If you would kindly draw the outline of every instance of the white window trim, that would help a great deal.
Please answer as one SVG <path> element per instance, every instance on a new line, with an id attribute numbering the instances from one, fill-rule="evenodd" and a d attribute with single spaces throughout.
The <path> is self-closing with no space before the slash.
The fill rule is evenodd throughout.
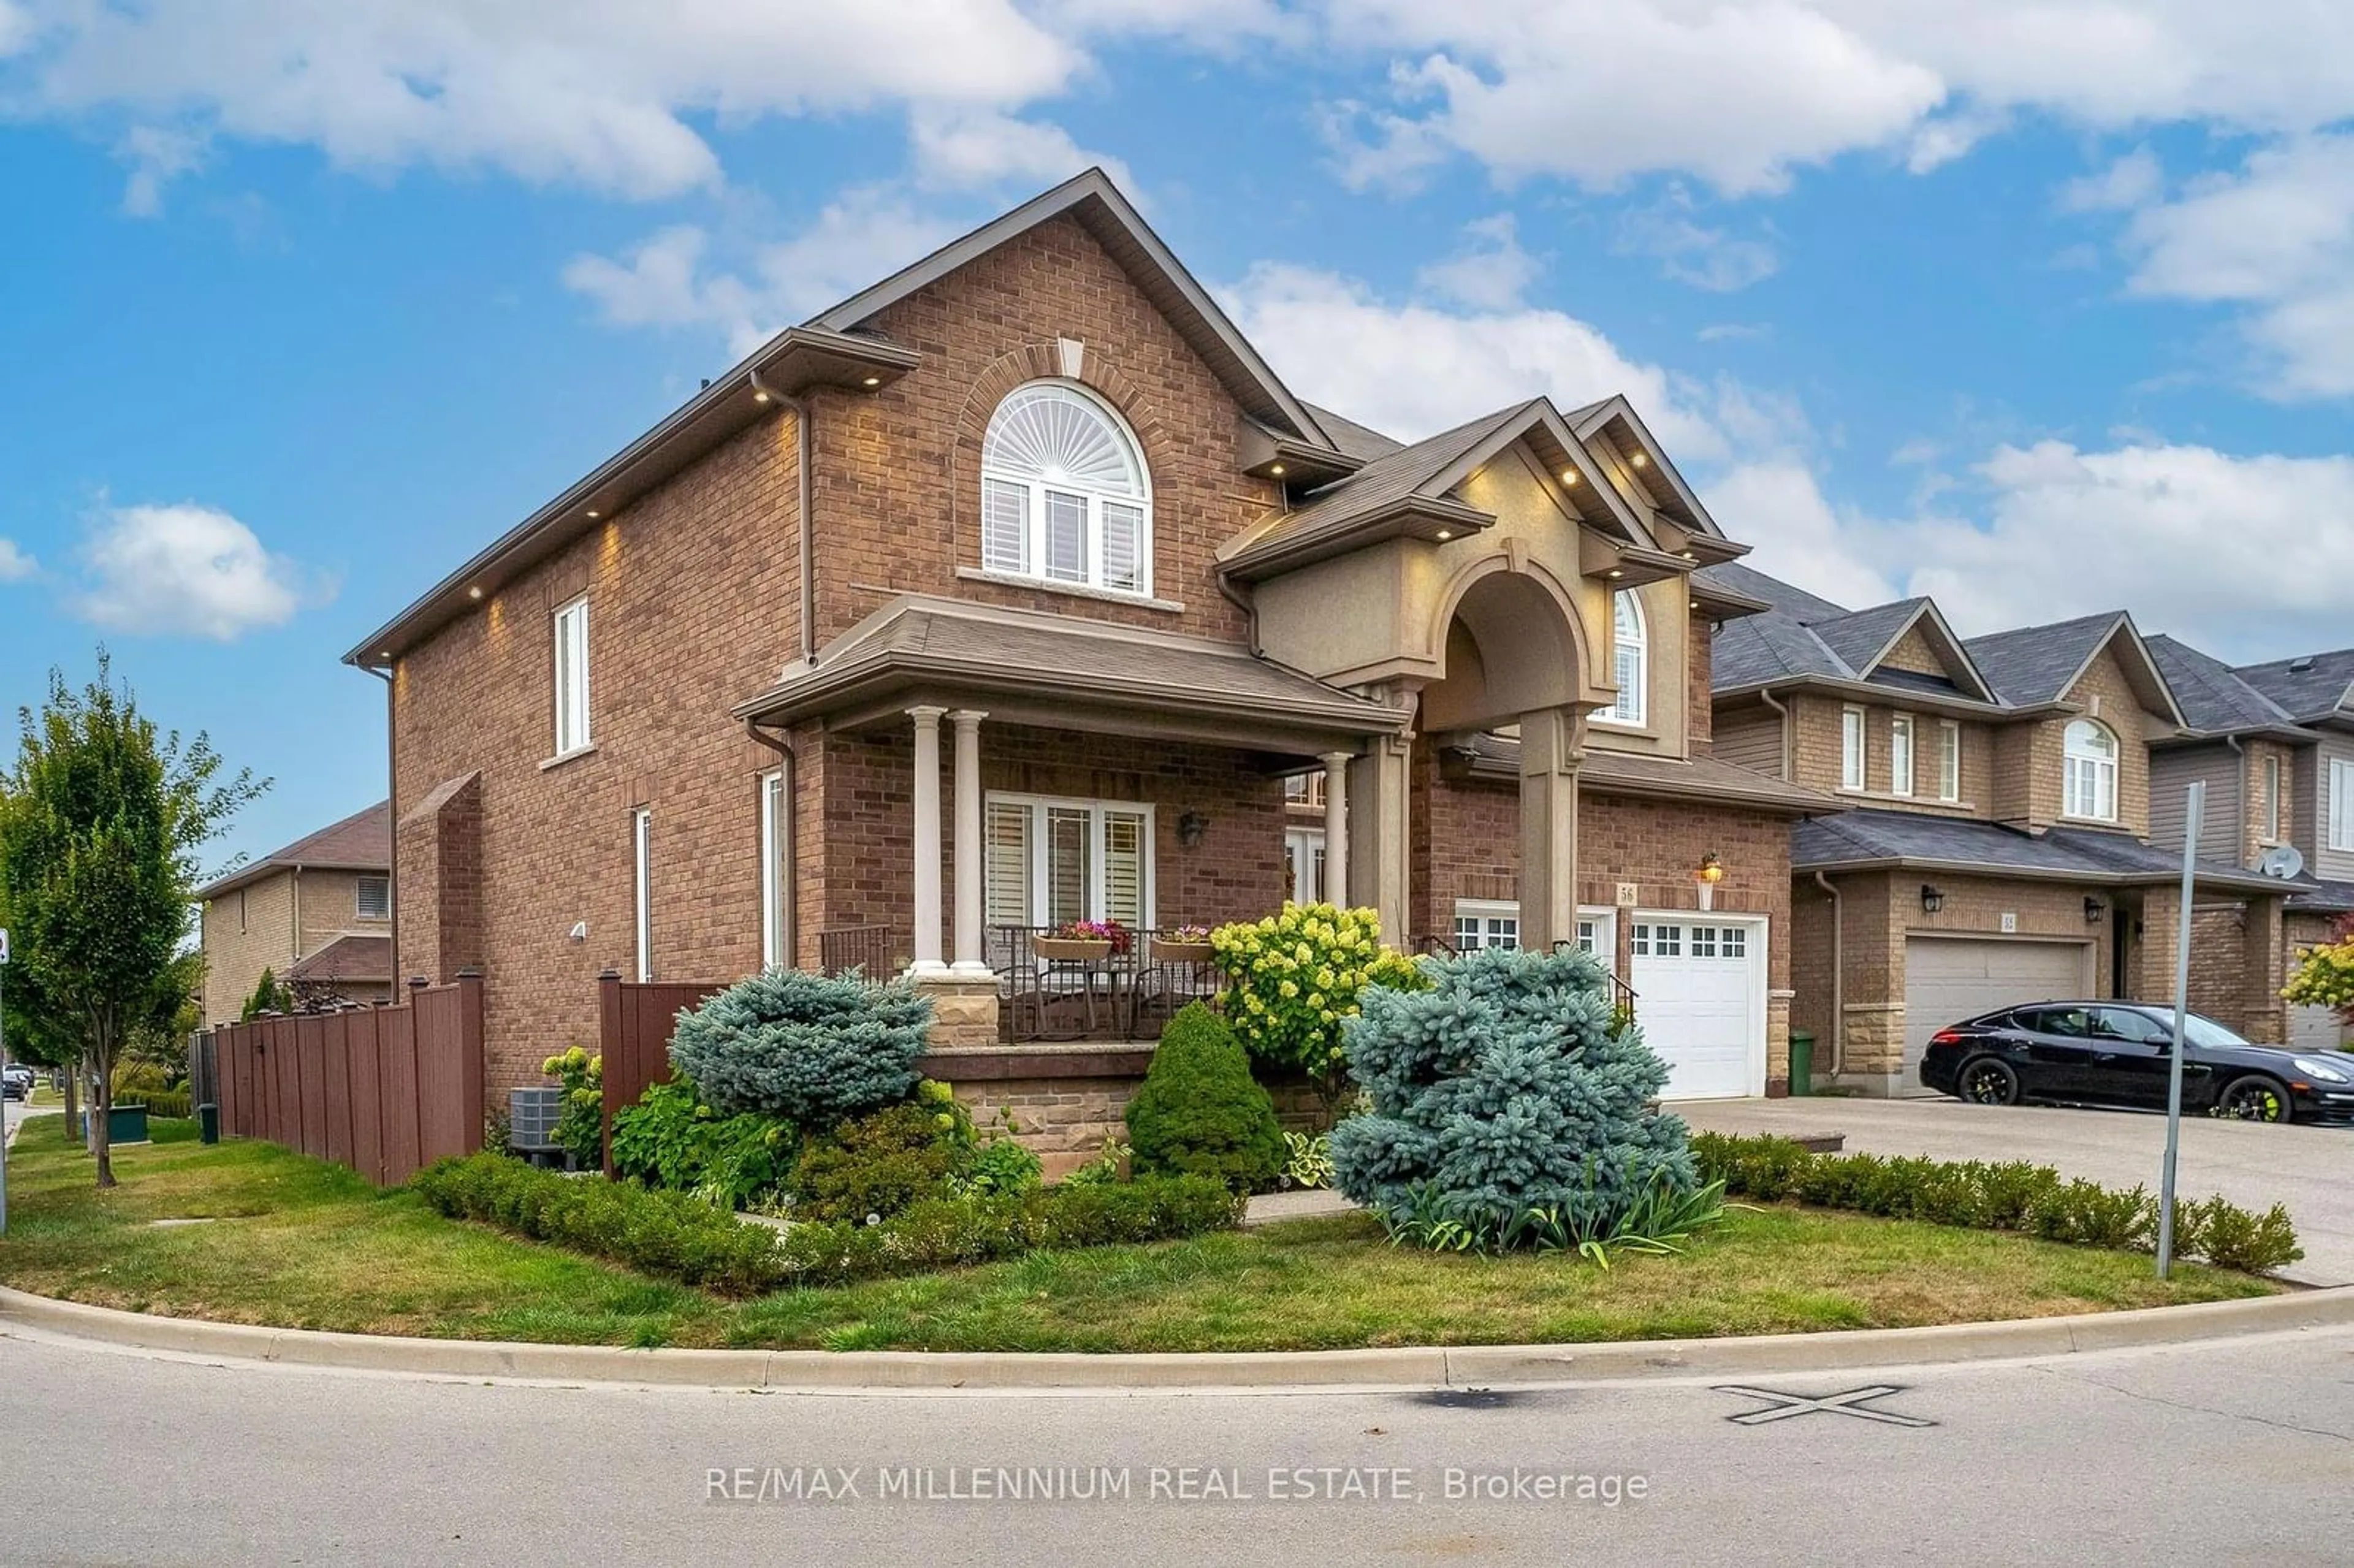
<path id="1" fill-rule="evenodd" d="M 1641 729 L 1648 726 L 1649 645 L 1648 617 L 1637 589 L 1614 589 L 1611 597 L 1612 670 L 1619 689 L 1612 708 L 1595 712 L 1588 722 L 1613 727 Z M 1631 649 L 1623 647 L 1617 630 L 1617 612 L 1622 601 L 1629 609 L 1635 632 Z M 1619 680 L 1618 655 L 1631 651 L 1633 664 L 1632 680 Z"/>
<path id="2" fill-rule="evenodd" d="M 2333 758 L 2328 769 L 2327 845 L 2333 851 L 2354 852 L 2354 761 Z"/>
<path id="3" fill-rule="evenodd" d="M 559 607 L 552 617 L 553 761 L 587 752 L 594 747 L 589 673 L 590 630 L 588 597 L 583 593 Z M 564 678 L 568 664 L 574 677 L 568 688 Z M 573 645 L 567 657 L 567 642 Z"/>
<path id="4" fill-rule="evenodd" d="M 1292 902 L 1303 905 L 1323 903 L 1327 880 L 1324 869 L 1326 836 L 1322 828 L 1293 827 L 1286 831 L 1287 859 L 1293 869 L 1288 895 Z"/>
<path id="5" fill-rule="evenodd" d="M 1913 797 L 1915 789 L 1915 728 L 1914 717 L 1908 714 L 1895 714 L 1891 718 L 1890 745 L 1891 793 L 1899 797 Z"/>
<path id="6" fill-rule="evenodd" d="M 638 983 L 650 983 L 653 978 L 652 949 L 651 809 L 642 807 L 633 809 L 631 840 L 633 893 L 633 930 L 636 956 L 635 971 Z"/>
<path id="7" fill-rule="evenodd" d="M 984 796 L 984 821 L 990 806 L 1002 804 L 1026 807 L 1031 814 L 1026 846 L 1029 862 L 1031 912 L 1030 925 L 1050 925 L 1044 914 L 1049 875 L 1047 835 L 1042 831 L 1046 808 L 1088 810 L 1092 838 L 1087 906 L 1092 913 L 1105 907 L 1106 857 L 1103 852 L 1106 812 L 1110 811 L 1140 815 L 1143 820 L 1140 927 L 1150 928 L 1156 924 L 1157 874 L 1157 825 L 1154 806 L 1141 802 L 1106 799 L 1051 796 L 990 790 Z M 1099 913 L 1089 914 L 1088 918 L 1103 918 Z M 988 924 L 1003 924 L 992 918 Z"/>
<path id="8" fill-rule="evenodd" d="M 1499 939 L 1503 934 L 1487 929 L 1492 922 L 1510 921 L 1511 925 L 1510 948 L 1520 948 L 1520 909 L 1516 900 L 1458 899 L 1455 903 L 1449 938 L 1459 952 L 1507 945 Z M 1465 922 L 1475 922 L 1479 927 L 1479 940 L 1468 945 L 1463 940 Z"/>
<path id="9" fill-rule="evenodd" d="M 1941 802 L 1955 803 L 1960 799 L 1961 747 L 1960 726 L 1956 720 L 1939 720 L 1938 799 Z"/>
<path id="10" fill-rule="evenodd" d="M 1842 707 L 1841 715 L 1842 758 L 1840 787 L 1845 789 L 1860 791 L 1867 788 L 1866 757 L 1868 743 L 1868 721 L 1865 708 L 1852 705 Z"/>
<path id="11" fill-rule="evenodd" d="M 787 891 L 783 853 L 790 837 L 789 803 L 782 769 L 773 769 L 758 775 L 758 841 L 760 862 L 759 886 L 763 969 L 790 968 L 791 955 L 785 949 L 790 923 L 786 904 Z"/>
<path id="12" fill-rule="evenodd" d="M 387 875 L 361 875 L 355 878 L 355 916 L 356 919 L 374 921 L 389 920 L 391 911 L 391 878 Z M 381 913 L 370 913 L 362 895 L 362 890 L 371 884 L 379 884 L 385 888 Z"/>
<path id="13" fill-rule="evenodd" d="M 2080 821 L 2114 823 L 2118 821 L 2122 745 L 2115 730 L 2094 719 L 2080 718 L 2071 721 L 2063 732 L 2063 783 L 2062 815 Z M 2106 736 L 2110 748 L 2107 758 L 2073 748 L 2070 739 L 2082 726 Z M 2080 764 L 2084 785 L 2080 788 Z M 2084 798 L 2088 788 L 2091 799 Z"/>
<path id="14" fill-rule="evenodd" d="M 1103 596 L 1122 600 L 1153 600 L 1154 505 L 1151 474 L 1141 442 L 1120 411 L 1092 389 L 1077 382 L 1050 379 L 1028 382 L 1008 393 L 1001 403 L 1042 387 L 1058 390 L 1089 405 L 1103 417 L 1134 460 L 1141 490 L 1140 496 L 1113 494 L 1076 482 L 1050 483 L 1046 478 L 993 470 L 984 462 L 981 470 L 979 503 L 981 570 L 989 577 Z M 1075 578 L 1056 577 L 1046 570 L 1047 491 L 1082 498 L 1087 505 L 1086 576 Z M 990 561 L 988 554 L 986 487 L 992 482 L 1021 488 L 1027 493 L 1024 514 L 1024 561 L 1019 568 Z M 1138 542 L 1138 580 L 1131 588 L 1105 582 L 1103 567 L 1103 505 L 1106 502 L 1136 507 L 1141 514 Z"/>

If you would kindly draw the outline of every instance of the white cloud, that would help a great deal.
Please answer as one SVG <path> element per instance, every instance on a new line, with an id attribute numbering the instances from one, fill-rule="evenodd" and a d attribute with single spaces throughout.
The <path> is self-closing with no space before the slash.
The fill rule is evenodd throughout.
<path id="1" fill-rule="evenodd" d="M 2119 157 L 2100 172 L 2063 183 L 2059 194 L 2059 206 L 2065 212 L 2129 211 L 2150 203 L 2162 194 L 2165 184 L 2164 169 L 2154 153 L 2145 145 Z"/>
<path id="2" fill-rule="evenodd" d="M 121 206 L 126 216 L 146 217 L 161 216 L 163 189 L 170 181 L 201 165 L 208 150 L 207 137 L 186 131 L 154 125 L 133 125 L 123 134 L 115 150 L 116 158 L 132 168 Z"/>
<path id="3" fill-rule="evenodd" d="M 1717 323 L 1701 328 L 1695 334 L 1696 340 L 1703 344 L 1728 341 L 1761 341 L 1772 338 L 1774 328 L 1767 323 Z"/>
<path id="4" fill-rule="evenodd" d="M 1735 238 L 1723 228 L 1708 227 L 1696 220 L 1697 204 L 1681 183 L 1671 184 L 1658 201 L 1623 212 L 1619 219 L 1613 247 L 1620 253 L 1658 258 L 1666 276 L 1711 291 L 1734 292 L 1772 275 L 1778 268 L 1778 256 L 1771 245 L 1762 240 Z"/>
<path id="5" fill-rule="evenodd" d="M 751 248 L 738 270 L 717 270 L 705 268 L 711 239 L 703 228 L 684 225 L 658 231 L 619 260 L 596 254 L 576 257 L 562 271 L 566 285 L 595 301 L 604 320 L 614 325 L 716 328 L 726 337 L 731 354 L 748 354 L 780 328 L 822 310 L 919 259 L 959 232 L 960 226 L 943 216 L 916 207 L 888 189 L 871 187 L 848 192 L 826 207 L 806 228 L 788 240 Z"/>
<path id="6" fill-rule="evenodd" d="M 1869 522 L 1852 511 L 1842 514 L 1824 496 L 1814 471 L 1795 456 L 1779 456 L 1738 465 L 1713 480 L 1702 491 L 1702 502 L 1729 535 L 1755 547 L 1748 562 L 1763 571 L 1841 604 L 1860 608 L 1899 597 L 1889 576 L 1857 549 L 1857 536 L 1870 530 Z"/>
<path id="7" fill-rule="evenodd" d="M 1090 166 L 1100 166 L 1125 188 L 1132 185 L 1126 164 L 1112 155 L 1081 149 L 1066 131 L 1051 123 L 1023 120 L 991 111 L 949 111 L 921 107 L 911 117 L 910 134 L 917 178 L 928 185 L 960 188 L 987 186 L 1013 179 L 1037 187 L 1050 186 Z"/>
<path id="8" fill-rule="evenodd" d="M 1519 304 L 1526 290 L 1543 272 L 1543 262 L 1522 249 L 1518 241 L 1516 218 L 1511 213 L 1501 213 L 1465 225 L 1468 244 L 1452 258 L 1423 267 L 1416 274 L 1417 284 L 1426 290 L 1474 308 L 1494 311 L 1509 309 Z"/>
<path id="9" fill-rule="evenodd" d="M 415 164 L 496 168 L 532 181 L 567 181 L 635 198 L 663 196 L 718 182 L 718 159 L 691 121 L 868 110 L 907 103 L 1004 109 L 1061 90 L 1086 63 L 1080 49 L 1035 23 L 1010 0 L 896 0 L 891 5 L 842 5 L 833 0 L 577 0 L 563 5 L 516 0 L 149 0 L 135 8 L 68 0 L 30 0 L 11 35 L 19 40 L 11 106 L 24 112 L 108 112 L 164 132 L 315 145 L 341 165 L 387 170 Z"/>
<path id="10" fill-rule="evenodd" d="M 332 598 L 332 587 L 316 581 L 288 558 L 269 553 L 249 527 L 225 512 L 190 503 L 115 508 L 105 513 L 81 552 L 85 580 L 68 599 L 75 612 L 104 629 L 143 634 L 192 634 L 228 642 L 252 630 L 284 624 L 303 604 Z"/>
<path id="11" fill-rule="evenodd" d="M 23 551 L 11 540 L 0 536 L 0 583 L 19 581 L 30 577 L 37 570 L 37 564 L 33 557 Z"/>

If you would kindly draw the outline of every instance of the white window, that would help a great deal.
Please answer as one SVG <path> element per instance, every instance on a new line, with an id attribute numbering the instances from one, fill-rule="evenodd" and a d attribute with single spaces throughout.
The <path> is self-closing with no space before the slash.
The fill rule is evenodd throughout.
<path id="1" fill-rule="evenodd" d="M 2069 724 L 2063 736 L 2064 768 L 2063 813 L 2069 816 L 2099 821 L 2115 821 L 2118 747 L 2115 735 L 2105 726 L 2092 719 L 2079 719 Z"/>
<path id="2" fill-rule="evenodd" d="M 1632 952 L 1636 957 L 1679 957 L 1681 951 L 1682 929 L 1680 926 L 1637 923 L 1632 928 Z"/>
<path id="3" fill-rule="evenodd" d="M 1018 388 L 999 404 L 985 436 L 981 460 L 982 563 L 987 570 L 1138 595 L 1150 593 L 1150 498 L 1149 478 L 1136 441 L 1117 414 L 1082 388 L 1061 382 L 1039 382 Z"/>
<path id="4" fill-rule="evenodd" d="M 356 878 L 355 890 L 355 913 L 357 918 L 367 920 L 387 920 L 390 918 L 391 906 L 390 878 L 384 876 L 363 876 Z"/>
<path id="5" fill-rule="evenodd" d="M 1133 929 L 1150 926 L 1153 908 L 1152 809 L 1139 804 L 992 794 L 986 800 L 984 837 L 987 921 L 997 926 L 1050 927 L 1078 920 L 1115 920 Z"/>
<path id="6" fill-rule="evenodd" d="M 1849 706 L 1842 710 L 1842 750 L 1841 788 L 1860 791 L 1865 788 L 1865 756 L 1866 715 L 1862 707 Z"/>
<path id="7" fill-rule="evenodd" d="M 1960 764 L 1960 729 L 1957 721 L 1942 720 L 1939 726 L 1938 794 L 1939 800 L 1951 802 L 1959 800 Z"/>
<path id="8" fill-rule="evenodd" d="M 1744 959 L 1746 950 L 1746 928 L 1739 927 L 1726 927 L 1719 930 L 1721 955 L 1726 959 Z"/>
<path id="9" fill-rule="evenodd" d="M 1287 868 L 1291 902 L 1303 905 L 1324 902 L 1325 873 L 1325 835 L 1321 829 L 1290 829 L 1286 833 Z"/>
<path id="10" fill-rule="evenodd" d="M 1599 956 L 1599 925 L 1596 919 L 1582 917 L 1576 923 L 1577 935 L 1576 945 L 1580 951 Z"/>
<path id="11" fill-rule="evenodd" d="M 641 807 L 632 812 L 632 855 L 634 895 L 633 906 L 637 981 L 643 983 L 652 980 L 651 864 L 651 810 Z"/>
<path id="12" fill-rule="evenodd" d="M 1890 751 L 1891 773 L 1891 793 L 1900 796 L 1911 796 L 1914 791 L 1914 721 L 1911 715 L 1899 714 L 1892 716 Z"/>
<path id="13" fill-rule="evenodd" d="M 1718 928 L 1706 926 L 1696 926 L 1691 928 L 1691 956 L 1696 959 L 1714 959 L 1718 953 L 1717 943 Z"/>
<path id="14" fill-rule="evenodd" d="M 1595 716 L 1605 722 L 1634 726 L 1647 723 L 1648 628 L 1637 592 L 1626 588 L 1613 593 L 1613 673 L 1618 694 L 1613 706 Z"/>
<path id="15" fill-rule="evenodd" d="M 1325 801 L 1325 775 L 1320 771 L 1286 776 L 1283 781 L 1285 800 L 1288 805 L 1321 809 Z"/>
<path id="16" fill-rule="evenodd" d="M 2264 840 L 2267 842 L 2277 842 L 2281 836 L 2281 760 L 2276 755 L 2264 758 L 2263 782 Z"/>
<path id="17" fill-rule="evenodd" d="M 591 738 L 588 681 L 588 603 L 584 596 L 557 609 L 554 620 L 554 703 L 555 756 L 563 757 L 588 747 Z"/>
<path id="18" fill-rule="evenodd" d="M 2354 851 L 2354 761 L 2332 760 L 2329 769 L 2327 812 L 2327 833 L 2329 847 L 2334 850 Z"/>
<path id="19" fill-rule="evenodd" d="M 1470 951 L 1485 948 L 1517 948 L 1519 945 L 1518 911 L 1516 904 L 1480 900 L 1463 900 L 1457 902 L 1454 918 L 1454 945 L 1458 951 Z"/>
<path id="20" fill-rule="evenodd" d="M 790 842 L 790 803 L 781 769 L 761 774 L 758 781 L 761 925 L 763 969 L 790 968 L 791 956 L 788 949 L 789 916 L 788 911 L 789 882 L 786 847 Z"/>

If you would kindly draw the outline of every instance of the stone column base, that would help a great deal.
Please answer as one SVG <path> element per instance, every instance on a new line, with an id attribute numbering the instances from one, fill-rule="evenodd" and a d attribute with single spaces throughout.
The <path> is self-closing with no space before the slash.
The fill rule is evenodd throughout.
<path id="1" fill-rule="evenodd" d="M 914 978 L 920 992 L 933 1002 L 934 1016 L 927 1045 L 931 1050 L 962 1047 L 994 1046 L 1000 1044 L 999 994 L 995 979 L 973 980 L 944 972 L 937 974 L 917 974 Z"/>

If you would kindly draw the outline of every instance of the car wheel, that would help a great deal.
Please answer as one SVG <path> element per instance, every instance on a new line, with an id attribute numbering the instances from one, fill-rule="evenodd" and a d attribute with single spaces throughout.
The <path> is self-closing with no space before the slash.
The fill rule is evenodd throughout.
<path id="1" fill-rule="evenodd" d="M 2020 1099 L 2020 1085 L 2016 1071 L 2008 1064 L 1993 1056 L 1980 1056 L 1965 1063 L 1956 1075 L 1956 1097 L 1967 1103 L 1994 1106 L 2014 1105 Z"/>
<path id="2" fill-rule="evenodd" d="M 2250 1074 L 2228 1084 L 2218 1097 L 2211 1114 L 2221 1118 L 2268 1122 L 2288 1122 L 2293 1118 L 2292 1101 L 2286 1087 L 2273 1078 Z"/>

